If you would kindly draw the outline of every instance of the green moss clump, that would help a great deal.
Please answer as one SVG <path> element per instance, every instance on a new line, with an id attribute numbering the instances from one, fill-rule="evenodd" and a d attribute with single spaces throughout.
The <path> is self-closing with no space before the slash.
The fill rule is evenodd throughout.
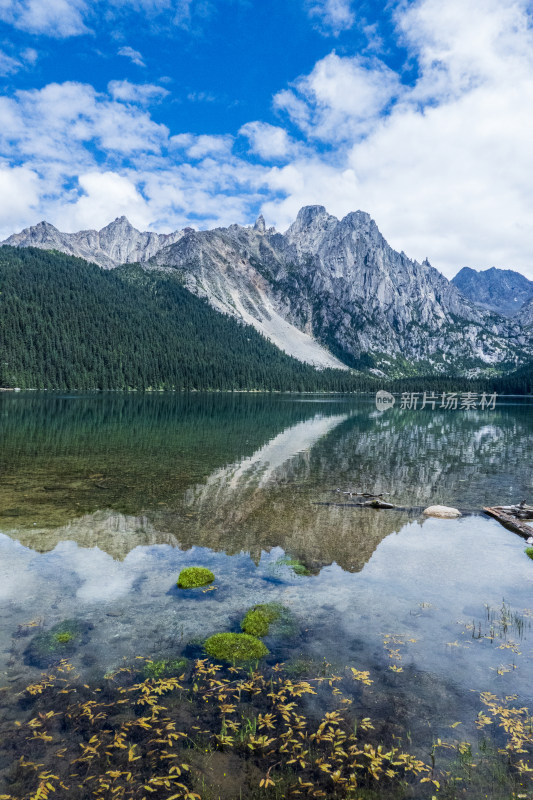
<path id="1" fill-rule="evenodd" d="M 187 659 L 182 658 L 180 659 L 165 659 L 157 661 L 150 660 L 144 665 L 143 673 L 146 678 L 161 679 L 159 678 L 170 677 L 182 674 L 187 666 Z"/>
<path id="2" fill-rule="evenodd" d="M 525 549 L 525 551 L 526 555 L 530 558 L 533 559 L 533 547 L 529 547 Z"/>
<path id="3" fill-rule="evenodd" d="M 269 651 L 262 641 L 256 637 L 245 633 L 220 633 L 212 636 L 207 639 L 204 645 L 206 653 L 211 657 L 216 659 L 230 662 L 253 661 L 260 659 L 269 654 Z"/>
<path id="4" fill-rule="evenodd" d="M 256 605 L 247 612 L 241 623 L 241 628 L 244 633 L 257 637 L 262 637 L 268 635 L 271 624 L 280 619 L 285 608 L 276 602 L 270 604 L 264 604 Z"/>
<path id="5" fill-rule="evenodd" d="M 215 577 L 212 571 L 203 567 L 190 567 L 182 570 L 179 575 L 177 583 L 179 588 L 186 589 L 195 588 L 207 585 L 214 581 Z"/>

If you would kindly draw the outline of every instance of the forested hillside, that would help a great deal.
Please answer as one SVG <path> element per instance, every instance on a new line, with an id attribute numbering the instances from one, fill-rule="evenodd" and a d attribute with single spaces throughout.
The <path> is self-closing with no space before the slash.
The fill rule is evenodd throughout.
<path id="1" fill-rule="evenodd" d="M 508 375 L 500 377 L 493 381 L 495 390 L 502 394 L 533 394 L 533 361 L 521 367 Z"/>
<path id="2" fill-rule="evenodd" d="M 374 387 L 371 379 L 336 370 L 319 371 L 284 354 L 253 329 L 215 311 L 205 302 L 184 289 L 172 273 L 148 272 L 131 265 L 107 272 L 79 258 L 40 249 L 2 247 L 0 251 L 0 386 L 43 389 L 118 389 L 215 390 L 244 389 L 314 391 L 345 391 Z"/>

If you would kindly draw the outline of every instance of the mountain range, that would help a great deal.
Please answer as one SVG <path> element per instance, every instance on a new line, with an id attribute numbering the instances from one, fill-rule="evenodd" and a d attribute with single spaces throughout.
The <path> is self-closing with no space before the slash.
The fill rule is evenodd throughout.
<path id="1" fill-rule="evenodd" d="M 484 294 L 479 290 L 479 273 L 464 268 L 451 282 L 426 260 L 422 264 L 391 248 L 368 213 L 356 211 L 338 220 L 321 206 L 302 207 L 295 221 L 284 234 L 267 227 L 262 217 L 251 227 L 235 225 L 201 232 L 188 228 L 167 235 L 138 231 L 122 216 L 99 231 L 63 233 L 45 221 L 8 238 L 2 245 L 55 250 L 91 261 L 108 270 L 125 263 L 140 262 L 144 271 L 170 273 L 190 292 L 207 300 L 214 309 L 249 324 L 286 353 L 318 367 L 354 368 L 388 376 L 455 373 L 470 376 L 508 371 L 533 358 L 533 304 L 527 301 L 528 280 L 511 271 L 487 270 L 492 281 Z M 498 303 L 498 290 L 506 296 L 519 298 Z"/>
<path id="2" fill-rule="evenodd" d="M 533 298 L 533 283 L 520 273 L 512 270 L 499 269 L 494 267 L 481 271 L 477 271 L 468 267 L 463 267 L 452 280 L 453 284 L 467 297 L 478 306 L 499 314 L 510 317 L 517 315 Z"/>

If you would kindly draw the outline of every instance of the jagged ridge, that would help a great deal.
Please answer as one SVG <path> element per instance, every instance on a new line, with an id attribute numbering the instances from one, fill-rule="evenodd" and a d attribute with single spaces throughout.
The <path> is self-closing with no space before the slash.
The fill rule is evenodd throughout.
<path id="1" fill-rule="evenodd" d="M 421 372 L 458 372 L 469 375 L 496 368 L 511 368 L 533 355 L 532 338 L 520 318 L 510 320 L 479 307 L 427 262 L 419 263 L 391 249 L 369 214 L 361 211 L 352 212 L 339 221 L 320 205 L 301 208 L 296 220 L 284 235 L 268 228 L 261 216 L 252 228 L 237 225 L 206 231 L 186 230 L 167 235 L 137 232 L 123 217 L 99 231 L 63 234 L 44 223 L 9 238 L 5 243 L 17 246 L 35 245 L 80 255 L 108 268 L 122 261 L 142 261 L 146 269 L 176 270 L 186 288 L 207 299 L 215 308 L 250 323 L 279 347 L 303 361 L 323 366 L 347 365 L 393 375 Z"/>
<path id="2" fill-rule="evenodd" d="M 140 232 L 133 227 L 125 216 L 121 216 L 100 230 L 86 230 L 75 233 L 63 233 L 49 223 L 45 221 L 11 236 L 0 244 L 18 247 L 34 246 L 43 249 L 54 249 L 67 254 L 77 256 L 93 262 L 104 268 L 113 268 L 123 263 L 132 263 L 146 261 L 164 247 L 177 241 L 185 234 L 181 230 L 167 235 L 150 232 Z"/>
<path id="3" fill-rule="evenodd" d="M 478 306 L 499 314 L 511 317 L 517 314 L 520 310 L 533 296 L 533 283 L 524 276 L 516 271 L 499 269 L 494 267 L 483 271 L 477 271 L 468 267 L 463 267 L 452 280 L 453 284 L 467 297 Z"/>

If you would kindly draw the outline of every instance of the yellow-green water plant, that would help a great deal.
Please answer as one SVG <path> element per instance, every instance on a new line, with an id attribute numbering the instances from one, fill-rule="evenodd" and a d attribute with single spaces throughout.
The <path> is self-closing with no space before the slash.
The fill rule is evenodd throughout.
<path id="1" fill-rule="evenodd" d="M 65 644 L 69 642 L 74 638 L 74 634 L 68 630 L 64 632 L 55 634 L 55 640 L 60 644 Z"/>
<path id="2" fill-rule="evenodd" d="M 525 552 L 528 557 L 533 560 L 533 547 L 529 547 L 525 549 Z"/>
<path id="3" fill-rule="evenodd" d="M 215 579 L 213 572 L 207 568 L 194 566 L 185 568 L 180 572 L 177 583 L 177 586 L 182 589 L 188 589 L 201 587 L 211 584 Z"/>

